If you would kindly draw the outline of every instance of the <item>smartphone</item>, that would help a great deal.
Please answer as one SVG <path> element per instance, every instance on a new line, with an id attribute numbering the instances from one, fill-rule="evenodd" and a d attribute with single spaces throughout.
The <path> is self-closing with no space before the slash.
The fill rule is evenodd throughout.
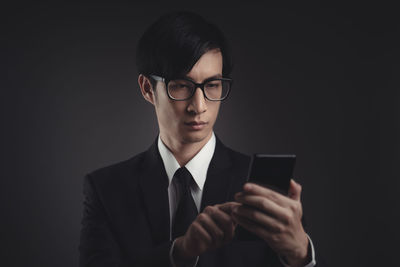
<path id="1" fill-rule="evenodd" d="M 292 178 L 296 159 L 296 155 L 284 155 L 278 154 L 274 155 L 270 154 L 254 154 L 251 159 L 247 179 L 247 181 L 267 187 L 284 195 L 288 195 L 290 180 Z M 235 235 L 238 240 L 243 241 L 248 241 L 261 240 L 256 236 L 240 226 L 237 226 Z"/>
<path id="2" fill-rule="evenodd" d="M 281 193 L 287 196 L 291 177 L 292 179 L 296 159 L 296 155 L 266 154 L 254 154 L 251 159 L 247 180 L 249 182 L 255 183 L 272 189 Z"/>

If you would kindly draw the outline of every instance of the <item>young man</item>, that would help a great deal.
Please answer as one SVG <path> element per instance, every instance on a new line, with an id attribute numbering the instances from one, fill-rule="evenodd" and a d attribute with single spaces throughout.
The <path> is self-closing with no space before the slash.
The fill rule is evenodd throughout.
<path id="1" fill-rule="evenodd" d="M 313 246 L 302 226 L 301 186 L 292 180 L 288 197 L 263 187 L 245 182 L 249 161 L 249 157 L 225 147 L 215 135 L 213 129 L 221 103 L 229 94 L 232 81 L 229 77 L 232 68 L 229 51 L 224 36 L 216 26 L 209 23 L 196 14 L 188 12 L 175 12 L 163 16 L 148 28 L 139 42 L 137 53 L 138 81 L 143 97 L 155 107 L 160 132 L 158 138 L 148 150 L 126 161 L 96 171 L 86 176 L 84 187 L 85 199 L 81 233 L 80 266 L 315 266 Z M 241 240 L 235 234 L 235 229 L 239 225 L 255 234 L 259 239 Z"/>

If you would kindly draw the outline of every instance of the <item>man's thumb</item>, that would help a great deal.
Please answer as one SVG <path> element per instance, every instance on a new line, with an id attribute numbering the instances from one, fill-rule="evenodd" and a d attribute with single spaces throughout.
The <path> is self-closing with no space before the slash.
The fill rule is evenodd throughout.
<path id="1" fill-rule="evenodd" d="M 298 201 L 300 200 L 302 188 L 300 184 L 297 183 L 292 179 L 291 178 L 289 188 L 288 195 L 290 198 L 295 200 Z"/>

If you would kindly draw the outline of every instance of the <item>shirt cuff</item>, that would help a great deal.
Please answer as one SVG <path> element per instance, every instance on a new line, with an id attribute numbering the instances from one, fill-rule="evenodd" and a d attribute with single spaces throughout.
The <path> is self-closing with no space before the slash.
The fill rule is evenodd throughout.
<path id="1" fill-rule="evenodd" d="M 169 254 L 170 262 L 172 266 L 173 267 L 178 267 L 175 262 L 173 258 L 173 252 L 175 245 L 176 239 L 175 239 L 172 244 L 171 247 Z M 198 255 L 195 259 L 190 262 L 185 264 L 184 267 L 196 267 L 197 264 L 199 259 L 199 257 Z"/>
<path id="2" fill-rule="evenodd" d="M 309 245 L 311 250 L 311 261 L 303 267 L 314 267 L 316 265 L 315 252 L 313 244 L 311 239 L 308 234 L 306 234 L 309 241 Z M 283 266 L 286 267 L 292 267 L 285 262 L 281 256 L 279 256 L 279 259 Z"/>

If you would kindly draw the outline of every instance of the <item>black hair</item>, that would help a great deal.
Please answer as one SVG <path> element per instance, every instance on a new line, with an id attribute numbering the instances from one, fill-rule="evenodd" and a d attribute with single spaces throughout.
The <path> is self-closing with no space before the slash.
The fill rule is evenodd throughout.
<path id="1" fill-rule="evenodd" d="M 138 73 L 146 76 L 153 75 L 157 75 L 168 79 L 181 78 L 189 72 L 202 55 L 210 50 L 218 48 L 221 52 L 223 59 L 223 76 L 228 78 L 232 70 L 232 60 L 227 42 L 222 32 L 216 25 L 209 22 L 196 13 L 185 11 L 179 11 L 177 12 L 167 13 L 154 22 L 144 33 L 139 41 L 136 53 L 136 61 Z"/>

